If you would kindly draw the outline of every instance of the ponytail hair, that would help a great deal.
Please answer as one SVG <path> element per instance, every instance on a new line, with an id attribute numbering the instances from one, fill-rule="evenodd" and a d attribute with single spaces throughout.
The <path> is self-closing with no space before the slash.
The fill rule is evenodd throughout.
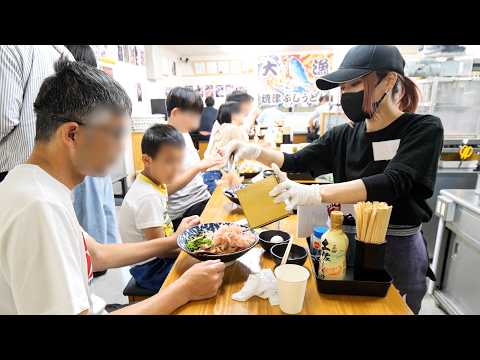
<path id="1" fill-rule="evenodd" d="M 420 98 L 420 93 L 418 88 L 416 84 L 409 78 L 405 76 L 398 74 L 398 79 L 394 89 L 393 96 L 400 90 L 400 96 L 398 102 L 400 110 L 404 112 L 415 112 L 418 106 Z M 397 89 L 400 85 L 401 90 Z"/>

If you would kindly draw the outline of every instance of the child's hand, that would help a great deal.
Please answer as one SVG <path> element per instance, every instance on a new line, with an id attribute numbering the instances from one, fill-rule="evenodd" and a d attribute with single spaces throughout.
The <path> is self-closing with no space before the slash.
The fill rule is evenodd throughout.
<path id="1" fill-rule="evenodd" d="M 216 153 L 211 156 L 212 157 L 204 158 L 204 159 L 200 161 L 199 168 L 200 166 L 201 171 L 205 171 L 210 168 L 214 166 L 222 165 L 224 163 L 224 159 L 223 158 L 220 154 Z"/>
<path id="2" fill-rule="evenodd" d="M 200 218 L 198 215 L 194 215 L 194 216 L 187 217 L 183 219 L 177 229 L 176 234 L 178 235 L 182 233 L 193 226 L 198 225 L 200 222 Z"/>

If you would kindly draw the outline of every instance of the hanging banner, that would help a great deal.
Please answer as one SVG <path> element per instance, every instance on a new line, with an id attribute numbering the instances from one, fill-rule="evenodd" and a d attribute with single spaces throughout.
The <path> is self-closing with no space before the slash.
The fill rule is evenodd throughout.
<path id="1" fill-rule="evenodd" d="M 276 55 L 264 56 L 259 58 L 258 73 L 260 86 L 258 98 L 259 105 L 281 105 L 286 107 L 290 107 L 295 105 L 306 106 L 316 106 L 321 92 L 315 85 L 315 80 L 330 71 L 333 55 L 332 51 L 323 53 L 305 54 Z"/>

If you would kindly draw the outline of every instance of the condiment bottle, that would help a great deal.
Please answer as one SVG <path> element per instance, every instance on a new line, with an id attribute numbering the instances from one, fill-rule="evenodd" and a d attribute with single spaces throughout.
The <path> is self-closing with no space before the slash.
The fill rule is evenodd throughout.
<path id="1" fill-rule="evenodd" d="M 319 254 L 321 247 L 321 239 L 322 235 L 328 231 L 328 228 L 323 226 L 318 226 L 313 229 L 313 232 L 311 238 L 310 249 L 312 257 L 313 257 L 317 258 Z"/>
<path id="2" fill-rule="evenodd" d="M 322 235 L 320 242 L 321 242 L 319 269 L 319 278 L 326 280 L 342 280 L 345 278 L 346 270 L 346 256 L 348 248 L 348 238 L 342 229 L 343 221 L 344 217 L 342 211 L 332 211 L 330 214 L 330 229 Z"/>
<path id="3" fill-rule="evenodd" d="M 276 141 L 276 145 L 279 146 L 283 143 L 283 134 L 281 128 L 281 127 L 277 128 L 276 131 L 275 135 Z"/>

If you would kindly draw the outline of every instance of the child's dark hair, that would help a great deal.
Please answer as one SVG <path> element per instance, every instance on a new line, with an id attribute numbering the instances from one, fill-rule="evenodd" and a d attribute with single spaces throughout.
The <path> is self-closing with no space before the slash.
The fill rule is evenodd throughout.
<path id="1" fill-rule="evenodd" d="M 185 147 L 185 142 L 182 134 L 177 130 L 173 126 L 165 124 L 155 124 L 146 130 L 142 139 L 141 146 L 142 154 L 148 155 L 152 158 L 155 158 L 161 147 L 168 144 L 169 145 L 180 147 L 182 148 Z"/>
<path id="2" fill-rule="evenodd" d="M 241 90 L 236 90 L 226 96 L 226 101 L 234 101 L 242 103 L 247 102 L 251 102 L 255 99 L 253 97 L 246 92 Z"/>
<path id="3" fill-rule="evenodd" d="M 240 105 L 240 103 L 235 101 L 227 101 L 219 107 L 217 116 L 217 120 L 219 124 L 230 123 L 232 122 L 232 114 L 237 114 L 241 112 Z"/>
<path id="4" fill-rule="evenodd" d="M 174 87 L 169 93 L 166 100 L 167 113 L 170 117 L 171 112 L 174 108 L 178 108 L 184 111 L 192 111 L 196 113 L 201 114 L 203 110 L 203 101 L 200 95 L 192 89 L 190 89 L 183 87 Z"/>

